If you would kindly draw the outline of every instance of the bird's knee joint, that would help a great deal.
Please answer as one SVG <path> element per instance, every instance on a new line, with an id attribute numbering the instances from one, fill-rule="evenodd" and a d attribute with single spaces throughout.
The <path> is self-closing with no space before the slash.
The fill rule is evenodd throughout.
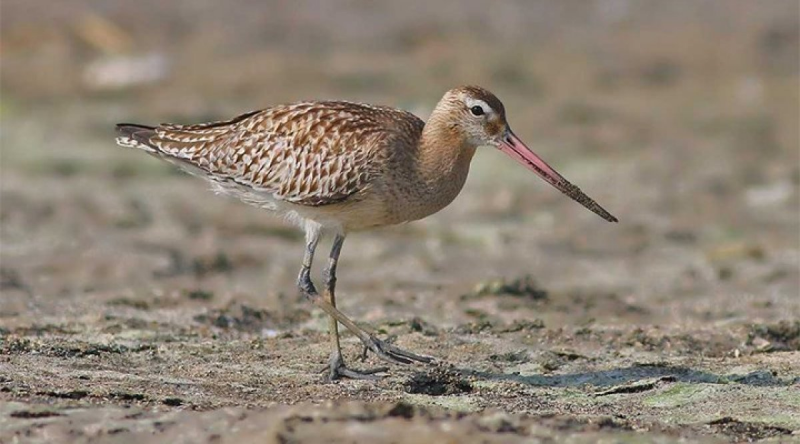
<path id="1" fill-rule="evenodd" d="M 316 289 L 310 277 L 310 268 L 304 266 L 301 270 L 298 277 L 297 281 L 297 285 L 303 294 L 309 297 L 317 295 Z"/>

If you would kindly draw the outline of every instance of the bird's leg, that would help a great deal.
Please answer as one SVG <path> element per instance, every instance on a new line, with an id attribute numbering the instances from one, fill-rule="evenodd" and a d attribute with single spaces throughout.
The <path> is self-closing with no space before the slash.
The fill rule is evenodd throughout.
<path id="1" fill-rule="evenodd" d="M 409 364 L 415 361 L 428 363 L 432 361 L 431 357 L 417 355 L 406 351 L 379 339 L 373 334 L 358 326 L 327 300 L 321 297 L 314 286 L 310 278 L 310 271 L 315 250 L 321 233 L 317 227 L 306 230 L 306 249 L 301 270 L 299 274 L 297 284 L 304 296 L 334 319 L 343 325 L 361 340 L 365 347 L 372 351 L 380 358 L 388 362 L 402 364 Z M 335 337 L 338 338 L 338 329 Z M 341 250 L 341 244 L 337 247 Z"/>
<path id="2" fill-rule="evenodd" d="M 382 367 L 365 370 L 353 370 L 346 367 L 341 351 L 338 328 L 338 322 L 335 317 L 329 315 L 329 327 L 332 350 L 328 365 L 328 376 L 330 380 L 342 378 L 361 379 L 380 379 L 374 374 L 387 371 L 389 367 Z M 345 236 L 337 233 L 334 239 L 332 248 L 330 253 L 328 265 L 325 271 L 325 285 L 324 296 L 327 301 L 332 307 L 336 307 L 335 296 L 335 288 L 337 279 L 336 272 L 339 257 Z"/>

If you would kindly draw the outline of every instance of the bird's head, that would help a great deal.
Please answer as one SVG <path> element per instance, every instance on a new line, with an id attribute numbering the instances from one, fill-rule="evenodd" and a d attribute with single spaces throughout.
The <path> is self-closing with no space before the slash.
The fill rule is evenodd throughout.
<path id="1" fill-rule="evenodd" d="M 494 94 L 480 87 L 474 86 L 463 86 L 447 92 L 438 106 L 437 110 L 444 108 L 449 126 L 456 131 L 467 144 L 473 147 L 484 146 L 493 146 L 498 147 L 509 127 L 506 119 L 504 106 Z"/>
<path id="2" fill-rule="evenodd" d="M 506 119 L 505 109 L 502 103 L 494 94 L 483 88 L 476 86 L 462 86 L 448 91 L 437 106 L 431 118 L 445 127 L 464 144 L 471 147 L 490 146 L 497 148 L 588 209 L 611 222 L 617 222 L 617 219 L 579 189 L 568 181 L 523 143 L 512 131 Z"/>

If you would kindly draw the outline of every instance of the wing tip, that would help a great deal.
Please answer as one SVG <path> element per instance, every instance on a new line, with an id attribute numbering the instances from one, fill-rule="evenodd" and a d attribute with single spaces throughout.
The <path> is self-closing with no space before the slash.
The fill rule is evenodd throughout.
<path id="1" fill-rule="evenodd" d="M 155 127 L 145 125 L 129 123 L 119 123 L 115 125 L 115 130 L 120 135 L 116 139 L 117 144 L 124 147 L 131 147 L 144 149 L 148 151 L 155 151 L 155 147 L 151 144 L 150 140 L 155 134 Z"/>
<path id="2" fill-rule="evenodd" d="M 155 131 L 155 127 L 146 125 L 130 123 L 117 123 L 115 126 L 115 130 L 122 135 L 129 136 L 138 132 L 144 132 Z"/>

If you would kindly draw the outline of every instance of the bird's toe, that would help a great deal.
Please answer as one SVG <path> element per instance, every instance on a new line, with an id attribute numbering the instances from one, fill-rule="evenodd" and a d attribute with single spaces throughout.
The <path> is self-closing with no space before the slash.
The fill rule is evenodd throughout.
<path id="1" fill-rule="evenodd" d="M 433 358 L 416 354 L 399 348 L 385 341 L 383 341 L 373 336 L 369 336 L 369 343 L 365 344 L 367 348 L 375 353 L 380 358 L 390 363 L 403 364 L 409 364 L 415 362 L 429 363 L 433 361 Z"/>
<path id="2" fill-rule="evenodd" d="M 378 375 L 378 373 L 383 373 L 389 370 L 389 367 L 382 367 L 360 370 L 348 368 L 340 354 L 337 356 L 332 356 L 327 367 L 327 378 L 329 381 L 333 381 L 346 378 L 350 379 L 367 380 L 378 380 L 383 378 L 383 375 Z"/>

